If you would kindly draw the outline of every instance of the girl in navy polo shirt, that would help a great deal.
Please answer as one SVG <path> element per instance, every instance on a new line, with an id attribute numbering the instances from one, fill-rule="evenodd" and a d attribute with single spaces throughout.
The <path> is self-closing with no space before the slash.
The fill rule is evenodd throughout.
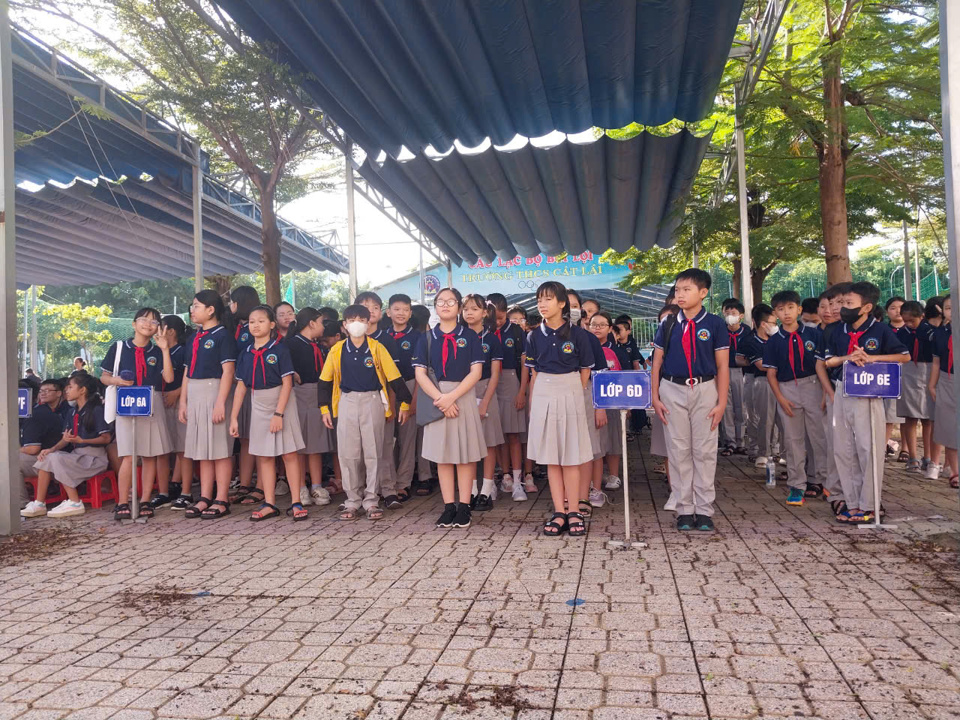
<path id="1" fill-rule="evenodd" d="M 290 325 L 296 320 L 296 311 L 292 304 L 283 300 L 273 308 L 276 321 L 276 336 L 281 340 L 288 337 Z"/>
<path id="2" fill-rule="evenodd" d="M 155 509 L 149 504 L 157 470 L 157 457 L 166 455 L 172 448 L 161 392 L 163 381 L 171 382 L 175 379 L 169 343 L 164 333 L 158 334 L 161 317 L 159 312 L 152 308 L 142 308 L 137 311 L 133 322 L 134 336 L 122 343 L 113 343 L 101 364 L 101 381 L 104 385 L 127 386 L 144 386 L 153 388 L 153 415 L 138 419 L 117 417 L 116 432 L 121 468 L 118 477 L 118 501 L 114 511 L 116 519 L 130 519 L 131 513 L 128 503 L 134 471 L 132 455 L 140 455 L 142 464 L 141 515 L 152 518 Z M 120 345 L 119 374 L 113 374 L 118 344 Z M 156 344 L 150 342 L 156 336 Z"/>
<path id="3" fill-rule="evenodd" d="M 225 323 L 233 332 L 237 350 L 237 357 L 252 344 L 253 338 L 248 326 L 249 313 L 261 304 L 258 292 L 252 286 L 239 286 L 230 291 L 230 319 Z M 240 453 L 237 468 L 239 483 L 236 495 L 231 497 L 231 502 L 241 499 L 249 492 L 253 485 L 253 471 L 255 462 L 249 451 L 249 426 L 251 409 L 249 396 L 246 396 L 243 406 L 239 410 Z"/>
<path id="4" fill-rule="evenodd" d="M 254 339 L 253 343 L 240 355 L 237 364 L 237 384 L 234 397 L 229 433 L 234 437 L 239 437 L 239 412 L 249 388 L 252 408 L 250 423 L 250 453 L 257 458 L 258 481 L 262 483 L 265 500 L 249 519 L 255 522 L 279 516 L 281 511 L 276 506 L 276 458 L 282 456 L 286 473 L 294 498 L 299 498 L 301 474 L 299 452 L 304 447 L 293 389 L 294 371 L 289 349 L 275 337 L 276 320 L 273 311 L 269 306 L 258 306 L 249 313 L 249 329 Z M 289 511 L 295 521 L 306 520 L 307 512 L 299 500 L 293 503 Z"/>
<path id="5" fill-rule="evenodd" d="M 237 349 L 235 338 L 221 323 L 226 311 L 219 295 L 215 290 L 203 290 L 196 294 L 190 308 L 191 321 L 200 327 L 186 343 L 184 361 L 186 369 L 179 402 L 179 420 L 187 426 L 185 442 L 185 457 L 200 462 L 201 498 L 187 509 L 186 518 L 214 519 L 229 514 L 228 492 L 232 471 L 232 452 L 233 442 L 226 422 L 231 389 L 234 380 Z M 216 482 L 216 499 L 212 499 L 214 484 Z"/>
<path id="6" fill-rule="evenodd" d="M 438 527 L 469 527 L 471 495 L 476 476 L 476 463 L 487 455 L 481 421 L 477 406 L 475 388 L 482 375 L 483 355 L 482 345 L 476 333 L 458 322 L 463 298 L 455 288 L 444 288 L 436 295 L 434 303 L 440 322 L 420 338 L 412 360 L 418 384 L 445 416 L 424 426 L 422 456 L 436 463 L 445 508 L 437 523 Z M 439 387 L 429 377 L 428 368 L 434 371 Z"/>
<path id="7" fill-rule="evenodd" d="M 159 490 L 158 495 L 149 504 L 155 509 L 171 504 L 172 497 L 171 486 L 181 488 L 173 502 L 174 509 L 182 510 L 189 506 L 191 501 L 188 495 L 193 478 L 193 463 L 183 457 L 186 433 L 186 425 L 179 422 L 178 413 L 179 400 L 184 372 L 184 342 L 186 338 L 186 325 L 178 315 L 167 315 L 161 320 L 160 333 L 165 336 L 170 347 L 170 355 L 174 373 L 173 382 L 162 381 L 163 408 L 171 443 L 170 453 L 175 454 L 175 463 L 171 475 L 169 453 L 157 458 L 157 471 Z"/>
<path id="8" fill-rule="evenodd" d="M 955 489 L 960 487 L 960 471 L 958 465 L 956 426 L 957 401 L 954 386 L 954 361 L 951 319 L 952 300 L 948 294 L 943 303 L 943 325 L 936 330 L 934 337 L 936 357 L 932 365 L 928 388 L 929 393 L 935 404 L 934 411 L 933 441 L 943 446 L 945 450 L 945 459 L 949 474 L 949 486 Z"/>
<path id="9" fill-rule="evenodd" d="M 606 311 L 599 311 L 591 317 L 589 329 L 601 344 L 603 362 L 597 362 L 597 370 L 628 370 L 632 368 L 629 355 L 620 347 L 612 336 L 613 324 L 612 318 Z M 616 489 L 622 484 L 619 477 L 622 439 L 622 425 L 619 411 L 615 411 L 607 415 L 605 452 L 605 458 L 609 473 L 605 476 L 607 489 Z M 605 504 L 606 496 L 595 482 L 589 490 L 589 502 L 591 506 L 599 508 Z"/>
<path id="10" fill-rule="evenodd" d="M 532 370 L 530 397 L 530 418 L 528 434 L 528 457 L 547 466 L 549 483 L 555 512 L 543 529 L 544 535 L 559 536 L 566 530 L 575 536 L 585 535 L 586 529 L 581 512 L 566 513 L 565 502 L 568 498 L 571 505 L 580 498 L 581 464 L 592 462 L 593 450 L 587 427 L 588 418 L 583 398 L 595 360 L 588 334 L 571 323 L 570 306 L 567 289 L 558 282 L 546 282 L 539 287 L 537 293 L 538 310 L 543 319 L 542 324 L 528 335 L 525 352 L 527 367 Z"/>
<path id="11" fill-rule="evenodd" d="M 503 356 L 502 346 L 494 331 L 496 327 L 496 310 L 482 295 L 471 294 L 464 297 L 462 313 L 463 322 L 480 337 L 484 360 L 481 378 L 475 387 L 479 405 L 478 410 L 480 415 L 487 452 L 483 462 L 483 486 L 478 490 L 475 478 L 473 492 L 474 498 L 473 510 L 484 511 L 492 509 L 496 493 L 494 470 L 497 460 L 497 448 L 504 443 L 497 391 L 498 384 L 501 377 L 501 367 Z M 524 491 L 518 480 L 514 486 L 514 500 L 525 500 L 526 496 L 517 497 L 516 490 Z"/>
<path id="12" fill-rule="evenodd" d="M 301 464 L 301 488 L 308 488 L 306 494 L 301 490 L 301 504 L 310 497 L 316 505 L 325 505 L 330 503 L 330 494 L 322 485 L 322 453 L 335 452 L 334 432 L 324 425 L 318 402 L 318 385 L 320 373 L 324 364 L 324 354 L 318 342 L 324 333 L 323 317 L 318 310 L 308 307 L 300 310 L 294 321 L 290 324 L 285 342 L 291 356 L 294 372 L 294 392 L 298 417 L 304 445 L 300 452 L 304 460 Z M 311 488 L 306 485 L 306 473 L 309 465 Z"/>

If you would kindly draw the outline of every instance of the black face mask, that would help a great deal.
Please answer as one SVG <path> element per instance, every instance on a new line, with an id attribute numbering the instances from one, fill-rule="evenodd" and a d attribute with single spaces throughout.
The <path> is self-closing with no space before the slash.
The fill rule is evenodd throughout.
<path id="1" fill-rule="evenodd" d="M 852 325 L 858 321 L 862 310 L 862 306 L 855 308 L 847 308 L 845 307 L 840 309 L 840 317 L 843 322 L 848 325 Z"/>

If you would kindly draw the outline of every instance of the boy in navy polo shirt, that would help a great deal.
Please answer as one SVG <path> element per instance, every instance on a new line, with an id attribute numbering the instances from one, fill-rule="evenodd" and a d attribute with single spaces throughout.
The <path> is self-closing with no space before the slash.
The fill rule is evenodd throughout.
<path id="1" fill-rule="evenodd" d="M 727 298 L 722 305 L 723 316 L 726 323 L 729 342 L 729 362 L 730 382 L 727 403 L 721 427 L 721 434 L 724 445 L 721 455 L 729 456 L 736 452 L 744 455 L 744 373 L 736 358 L 740 345 L 746 338 L 749 331 L 742 323 L 745 308 L 739 300 L 732 298 Z"/>
<path id="2" fill-rule="evenodd" d="M 412 304 L 410 297 L 404 294 L 395 294 L 388 300 L 388 312 L 392 325 L 386 332 L 396 345 L 399 358 L 398 367 L 405 383 L 413 398 L 411 405 L 411 414 L 415 416 L 416 410 L 416 386 L 415 373 L 412 363 L 412 358 L 421 334 L 411 326 Z M 399 447 L 399 454 L 395 472 L 396 478 L 396 495 L 395 499 L 384 496 L 388 508 L 395 508 L 409 499 L 416 457 L 418 427 L 415 422 L 408 422 L 397 429 L 397 443 Z"/>
<path id="3" fill-rule="evenodd" d="M 899 309 L 903 324 L 895 333 L 909 351 L 911 361 L 902 367 L 901 394 L 896 403 L 897 416 L 904 419 L 900 429 L 904 449 L 908 454 L 907 471 L 924 472 L 927 479 L 936 479 L 939 475 L 938 459 L 940 455 L 940 447 L 932 440 L 934 407 L 927 391 L 934 355 L 934 327 L 924 319 L 924 306 L 916 301 L 905 301 Z M 921 422 L 924 455 L 922 465 L 918 456 L 917 443 L 917 422 Z"/>
<path id="4" fill-rule="evenodd" d="M 874 479 L 878 476 L 878 485 L 882 482 L 885 415 L 882 400 L 875 398 L 844 397 L 841 374 L 834 382 L 834 453 L 847 509 L 837 515 L 838 522 L 851 523 L 870 522 L 873 518 L 875 498 Z M 909 362 L 909 352 L 889 326 L 874 319 L 873 313 L 879 299 L 879 289 L 870 282 L 859 282 L 851 285 L 840 301 L 840 325 L 833 330 L 827 342 L 824 357 L 826 368 L 842 371 L 843 364 L 848 361 L 859 367 L 878 362 Z M 874 447 L 878 448 L 879 468 L 874 462 Z"/>
<path id="5" fill-rule="evenodd" d="M 654 357 L 651 378 L 652 406 L 664 424 L 672 486 L 676 491 L 677 530 L 713 530 L 718 431 L 726 405 L 729 382 L 729 344 L 726 325 L 722 319 L 705 311 L 703 304 L 711 286 L 711 276 L 703 270 L 692 268 L 679 273 L 675 284 L 676 304 L 682 309 L 674 323 L 668 320 L 661 325 L 654 341 Z"/>
<path id="6" fill-rule="evenodd" d="M 805 496 L 820 497 L 826 478 L 826 441 L 822 407 L 823 395 L 816 372 L 816 350 L 820 342 L 821 330 L 801 325 L 798 320 L 802 310 L 800 295 L 793 291 L 780 291 L 773 296 L 772 305 L 781 325 L 779 331 L 770 337 L 764 348 L 763 363 L 771 390 L 776 398 L 783 431 L 783 446 L 786 458 L 789 492 L 786 505 L 802 505 Z M 809 479 L 805 471 L 808 461 L 814 476 Z M 808 442 L 812 457 L 807 457 Z"/>

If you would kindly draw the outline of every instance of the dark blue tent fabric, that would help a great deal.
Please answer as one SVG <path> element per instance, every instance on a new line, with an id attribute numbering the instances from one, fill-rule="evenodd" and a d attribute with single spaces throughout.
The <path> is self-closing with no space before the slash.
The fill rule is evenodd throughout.
<path id="1" fill-rule="evenodd" d="M 652 127 L 676 119 L 691 122 L 703 119 L 711 108 L 743 6 L 741 0 L 328 0 L 216 0 L 253 38 L 277 45 L 280 57 L 305 76 L 303 86 L 342 129 L 371 155 L 383 150 L 396 159 L 404 145 L 417 156 L 429 145 L 444 153 L 457 141 L 471 148 L 490 138 L 495 145 L 505 145 L 517 135 L 537 138 L 556 130 L 572 135 L 592 127 L 621 128 L 635 122 Z"/>
<path id="2" fill-rule="evenodd" d="M 667 138 L 644 132 L 628 140 L 615 140 L 605 135 L 592 142 L 581 144 L 566 140 L 551 148 L 538 148 L 529 143 L 515 151 L 490 150 L 472 155 L 455 152 L 437 160 L 422 156 L 402 163 L 388 157 L 382 164 L 367 159 L 359 171 L 432 238 L 439 239 L 442 249 L 456 262 L 507 257 L 592 251 L 598 255 L 610 248 L 623 252 L 633 245 L 644 251 L 655 245 L 668 248 L 681 221 L 687 197 L 711 139 L 683 131 Z"/>

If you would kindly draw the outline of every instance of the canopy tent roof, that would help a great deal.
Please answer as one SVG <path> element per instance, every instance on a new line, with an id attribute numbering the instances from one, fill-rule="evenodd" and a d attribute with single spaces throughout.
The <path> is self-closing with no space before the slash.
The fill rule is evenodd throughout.
<path id="1" fill-rule="evenodd" d="M 593 127 L 620 128 L 635 122 L 653 127 L 675 119 L 698 122 L 710 111 L 742 10 L 743 0 L 559 0 L 549 3 L 530 0 L 397 0 L 375 2 L 290 0 L 216 0 L 253 38 L 277 45 L 281 58 L 304 75 L 302 86 L 333 120 L 369 154 L 376 156 L 381 149 L 397 159 L 403 146 L 418 156 L 429 146 L 444 153 L 456 142 L 472 148 L 490 138 L 494 145 L 505 145 L 516 136 L 539 137 L 556 130 L 571 135 Z"/>
<path id="2" fill-rule="evenodd" d="M 192 139 L 22 31 L 13 31 L 14 126 L 25 141 L 15 155 L 18 283 L 24 284 L 88 284 L 124 280 L 193 276 L 192 165 L 207 166 L 207 158 Z M 253 271 L 261 267 L 260 210 L 256 203 L 205 176 L 203 187 L 204 272 L 229 274 Z M 333 246 L 282 220 L 282 271 L 318 268 L 340 273 L 348 270 L 348 259 Z"/>
<path id="3" fill-rule="evenodd" d="M 547 149 L 527 143 L 515 151 L 490 150 L 473 154 L 454 151 L 437 160 L 424 156 L 400 162 L 388 157 L 382 164 L 366 160 L 360 170 L 365 178 L 392 201 L 455 262 L 473 262 L 478 256 L 490 262 L 495 257 L 576 254 L 589 250 L 598 255 L 610 248 L 623 252 L 633 245 L 645 251 L 654 245 L 669 247 L 682 216 L 687 196 L 709 144 L 710 136 L 697 137 L 685 130 L 666 138 L 645 132 L 625 141 L 603 136 L 585 144 L 565 140 Z"/>

